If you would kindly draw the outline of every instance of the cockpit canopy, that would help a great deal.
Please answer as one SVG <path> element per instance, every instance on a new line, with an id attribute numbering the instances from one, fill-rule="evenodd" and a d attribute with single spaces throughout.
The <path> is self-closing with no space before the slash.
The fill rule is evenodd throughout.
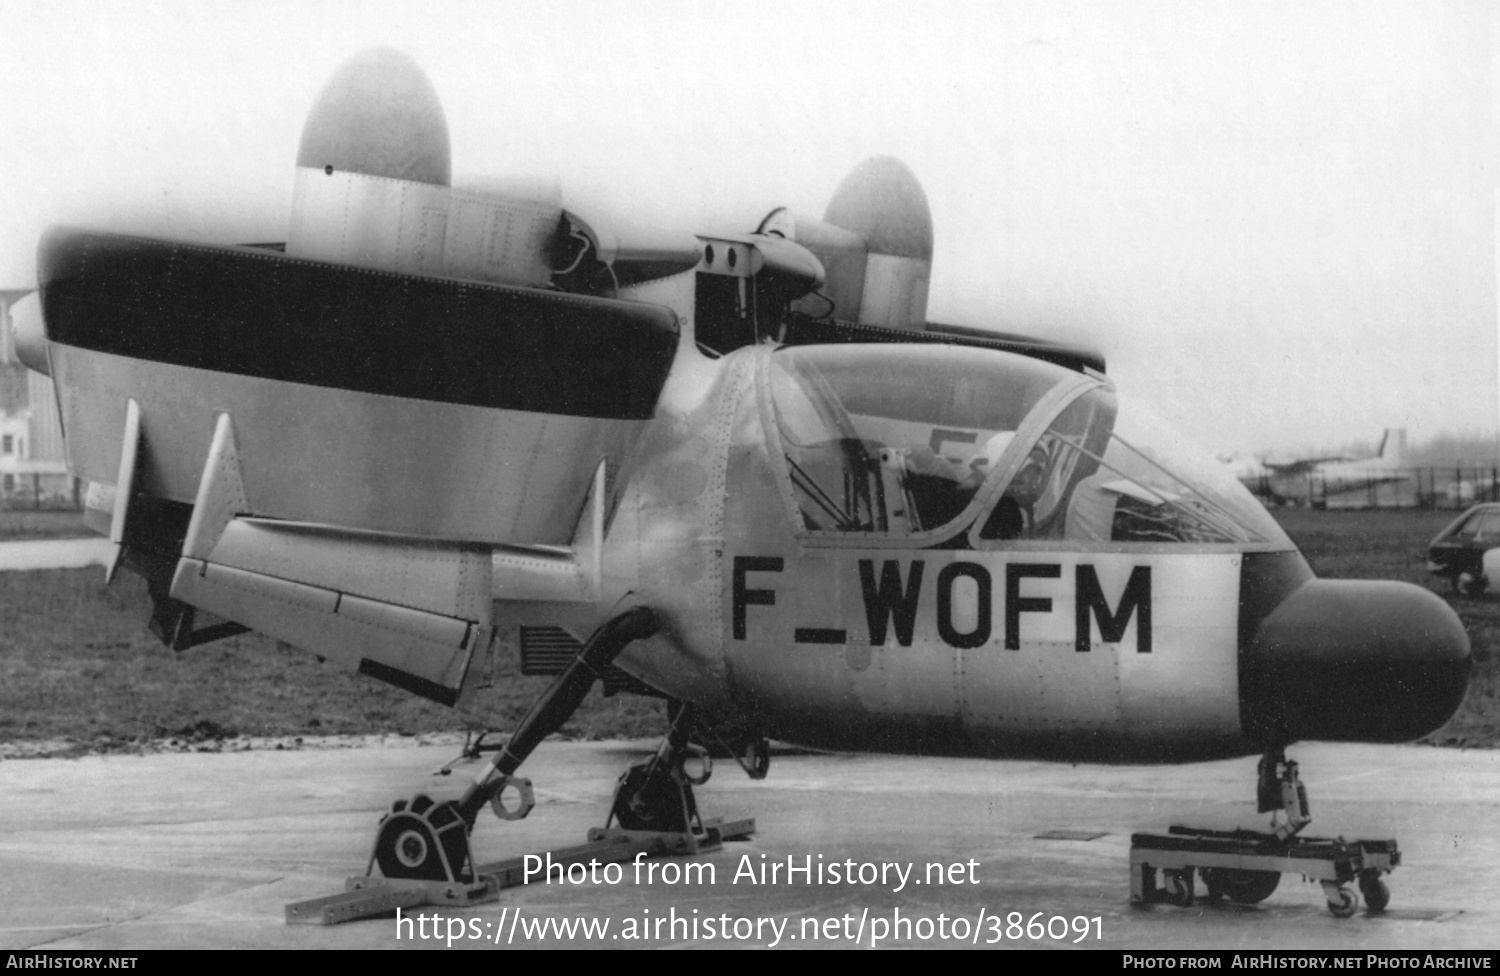
<path id="1" fill-rule="evenodd" d="M 1078 543 L 1202 544 L 1262 548 L 1292 548 L 1284 533 L 1230 473 L 1141 410 L 1120 411 L 1111 385 L 1101 378 L 1020 356 L 990 350 L 941 345 L 805 345 L 764 355 L 774 455 L 779 457 L 800 532 L 810 537 L 848 538 L 850 533 L 891 537 L 894 544 L 989 548 L 1027 540 L 1067 540 Z"/>

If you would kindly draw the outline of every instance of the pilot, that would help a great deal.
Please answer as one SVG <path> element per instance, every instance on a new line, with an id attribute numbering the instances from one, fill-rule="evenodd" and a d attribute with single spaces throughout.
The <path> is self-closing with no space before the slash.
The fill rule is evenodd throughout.
<path id="1" fill-rule="evenodd" d="M 981 538 L 1006 540 L 1019 538 L 1031 531 L 1035 523 L 1034 507 L 1044 490 L 1048 465 L 1048 454 L 1040 444 L 1032 449 L 1000 499 L 981 530 Z"/>

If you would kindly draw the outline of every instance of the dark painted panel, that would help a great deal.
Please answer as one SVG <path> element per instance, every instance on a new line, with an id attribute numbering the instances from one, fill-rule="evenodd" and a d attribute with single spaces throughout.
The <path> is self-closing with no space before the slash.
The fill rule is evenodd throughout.
<path id="1" fill-rule="evenodd" d="M 1243 733 L 1258 745 L 1270 744 L 1279 738 L 1282 721 L 1279 705 L 1273 689 L 1265 687 L 1261 670 L 1256 668 L 1253 652 L 1256 637 L 1263 623 L 1284 600 L 1314 576 L 1304 557 L 1297 550 L 1272 553 L 1247 553 L 1242 556 L 1238 629 L 1241 724 Z"/>
<path id="2" fill-rule="evenodd" d="M 1467 688 L 1472 662 L 1469 640 L 1461 620 L 1442 599 L 1421 586 L 1393 581 L 1308 579 L 1273 607 L 1260 622 L 1253 641 L 1241 654 L 1241 720 L 1248 738 L 1274 748 L 1299 740 L 1375 742 L 1406 742 L 1441 728 L 1461 704 Z"/>
<path id="3" fill-rule="evenodd" d="M 174 365 L 331 388 L 440 402 L 573 416 L 624 419 L 650 419 L 676 351 L 676 316 L 659 306 L 388 272 L 286 257 L 269 251 L 201 246 L 54 227 L 42 240 L 38 273 L 50 342 Z"/>

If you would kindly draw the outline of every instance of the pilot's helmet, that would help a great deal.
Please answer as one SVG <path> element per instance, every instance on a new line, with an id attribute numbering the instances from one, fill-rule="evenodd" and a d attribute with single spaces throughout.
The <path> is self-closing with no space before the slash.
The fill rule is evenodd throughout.
<path id="1" fill-rule="evenodd" d="M 1049 453 L 1040 443 L 1032 448 L 1012 479 L 1008 493 L 1027 502 L 1034 502 L 1042 495 L 1049 463 Z"/>

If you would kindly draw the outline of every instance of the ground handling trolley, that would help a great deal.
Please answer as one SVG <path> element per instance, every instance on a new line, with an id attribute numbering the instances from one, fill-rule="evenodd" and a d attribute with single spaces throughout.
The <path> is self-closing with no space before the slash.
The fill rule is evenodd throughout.
<path id="1" fill-rule="evenodd" d="M 1389 902 L 1389 890 L 1381 878 L 1401 862 L 1395 840 L 1354 840 L 1290 837 L 1248 830 L 1220 831 L 1174 826 L 1165 834 L 1133 834 L 1131 848 L 1131 901 L 1138 904 L 1165 902 L 1185 907 L 1193 903 L 1195 871 L 1201 873 L 1211 902 L 1224 898 L 1241 903 L 1257 903 L 1272 894 L 1282 874 L 1296 874 L 1321 882 L 1331 914 L 1344 919 L 1354 914 L 1359 902 L 1348 885 L 1356 880 L 1370 912 L 1381 913 Z M 1164 887 L 1157 887 L 1156 872 L 1163 873 Z"/>
<path id="2" fill-rule="evenodd" d="M 1130 860 L 1132 904 L 1167 903 L 1187 907 L 1194 902 L 1195 873 L 1201 874 L 1211 903 L 1225 898 L 1244 905 L 1260 902 L 1274 893 L 1282 874 L 1295 874 L 1321 883 L 1331 914 L 1346 919 L 1356 912 L 1359 900 L 1349 885 L 1356 882 L 1370 913 L 1384 912 L 1391 895 L 1381 877 L 1401 863 L 1396 840 L 1354 840 L 1301 837 L 1296 833 L 1310 821 L 1305 789 L 1297 777 L 1296 765 L 1277 753 L 1262 759 L 1259 790 L 1260 810 L 1278 810 L 1284 817 L 1279 824 L 1273 816 L 1272 832 L 1245 830 L 1222 831 L 1179 826 L 1170 827 L 1166 834 L 1133 833 Z M 1163 886 L 1157 886 L 1158 870 L 1163 876 Z"/>

